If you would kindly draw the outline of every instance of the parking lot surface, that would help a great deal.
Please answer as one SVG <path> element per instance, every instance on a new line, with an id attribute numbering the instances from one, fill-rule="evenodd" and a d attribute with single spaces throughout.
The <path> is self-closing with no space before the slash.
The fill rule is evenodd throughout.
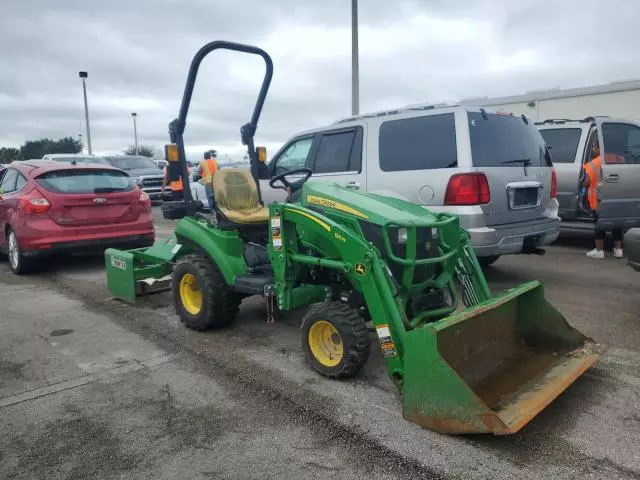
<path id="1" fill-rule="evenodd" d="M 590 244 L 589 236 L 572 236 L 549 248 L 546 256 L 503 257 L 485 273 L 494 292 L 536 278 L 544 284 L 547 297 L 577 329 L 599 341 L 605 349 L 600 361 L 517 435 L 505 437 L 439 435 L 402 420 L 398 395 L 386 375 L 383 360 L 375 350 L 361 375 L 349 381 L 331 381 L 318 376 L 303 362 L 298 325 L 299 313 L 285 316 L 275 325 L 266 325 L 263 299 L 245 299 L 235 325 L 225 330 L 197 334 L 184 328 L 174 314 L 169 293 L 152 294 L 133 307 L 110 298 L 100 257 L 80 257 L 52 262 L 36 275 L 17 278 L 0 262 L 0 294 L 4 335 L 0 336 L 0 426 L 0 478 L 378 478 L 640 478 L 640 294 L 640 276 L 620 260 L 591 261 L 583 255 Z M 158 238 L 171 233 L 172 222 L 156 221 Z"/>

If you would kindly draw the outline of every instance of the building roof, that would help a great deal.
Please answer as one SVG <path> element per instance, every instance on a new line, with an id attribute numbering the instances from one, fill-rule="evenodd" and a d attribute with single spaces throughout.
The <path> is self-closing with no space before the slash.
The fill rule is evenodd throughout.
<path id="1" fill-rule="evenodd" d="M 460 105 L 489 106 L 516 103 L 523 103 L 531 101 L 536 101 L 579 96 L 601 94 L 617 92 L 640 89 L 640 80 L 636 80 L 613 82 L 608 84 L 575 88 L 565 89 L 556 88 L 547 90 L 538 90 L 526 92 L 525 94 L 490 98 L 488 97 L 480 97 L 466 98 L 459 101 Z"/>

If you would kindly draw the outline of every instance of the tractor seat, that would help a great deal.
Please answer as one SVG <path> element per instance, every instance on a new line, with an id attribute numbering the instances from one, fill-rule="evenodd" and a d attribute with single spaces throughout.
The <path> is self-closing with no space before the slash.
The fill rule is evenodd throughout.
<path id="1" fill-rule="evenodd" d="M 269 218 L 269 210 L 260 204 L 256 184 L 250 172 L 244 169 L 223 169 L 217 171 L 213 177 L 213 189 L 218 210 L 231 222 L 242 225 L 251 225 L 267 223 Z"/>

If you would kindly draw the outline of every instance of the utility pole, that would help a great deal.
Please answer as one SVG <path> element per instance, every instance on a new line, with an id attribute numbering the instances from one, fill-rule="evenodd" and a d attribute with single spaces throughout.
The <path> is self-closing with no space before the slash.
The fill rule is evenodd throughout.
<path id="1" fill-rule="evenodd" d="M 357 0 L 352 0 L 352 46 L 352 115 L 359 115 L 359 72 L 358 55 L 359 57 L 358 48 L 358 23 L 357 4 Z"/>
<path id="2" fill-rule="evenodd" d="M 135 150 L 135 155 L 139 154 L 138 144 L 137 127 L 136 119 L 137 117 L 137 113 L 132 111 L 131 115 L 133 119 L 134 132 Z"/>
<path id="3" fill-rule="evenodd" d="M 85 81 L 88 76 L 88 72 L 84 71 L 80 71 L 79 76 L 82 81 L 84 101 L 85 115 L 86 128 L 87 138 L 87 142 L 88 154 L 92 156 L 92 150 L 89 119 L 88 105 L 87 98 L 86 85 Z"/>

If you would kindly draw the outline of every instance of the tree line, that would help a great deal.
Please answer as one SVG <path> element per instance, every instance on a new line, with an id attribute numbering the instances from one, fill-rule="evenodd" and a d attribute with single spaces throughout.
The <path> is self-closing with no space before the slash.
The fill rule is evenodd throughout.
<path id="1" fill-rule="evenodd" d="M 46 138 L 26 141 L 21 147 L 0 147 L 0 164 L 5 164 L 18 160 L 41 159 L 45 154 L 67 153 L 74 154 L 81 153 L 83 149 L 83 143 L 79 140 L 72 137 L 64 137 L 57 140 Z M 143 145 L 139 145 L 138 150 L 138 155 L 149 157 L 154 157 L 154 151 L 153 147 Z M 131 155 L 135 155 L 135 147 L 131 146 L 123 151 L 124 154 Z"/>

